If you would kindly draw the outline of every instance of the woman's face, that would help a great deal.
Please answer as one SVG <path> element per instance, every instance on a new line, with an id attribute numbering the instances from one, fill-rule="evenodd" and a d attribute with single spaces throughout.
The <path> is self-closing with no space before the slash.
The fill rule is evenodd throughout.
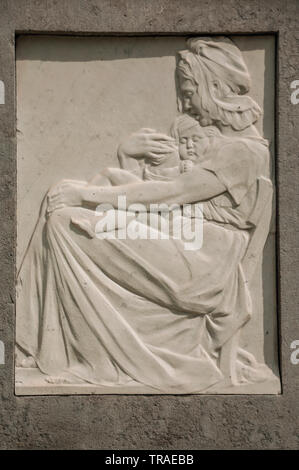
<path id="1" fill-rule="evenodd" d="M 195 84 L 190 80 L 185 79 L 184 77 L 180 77 L 180 87 L 183 103 L 183 111 L 196 116 L 201 113 L 201 105 L 199 96 L 197 92 L 197 88 Z"/>
<path id="2" fill-rule="evenodd" d="M 207 111 L 203 110 L 201 105 L 201 101 L 200 97 L 198 93 L 198 87 L 192 81 L 187 79 L 181 75 L 179 75 L 180 90 L 181 92 L 183 104 L 183 111 L 191 115 L 196 119 L 204 126 L 212 124 L 212 122 Z"/>

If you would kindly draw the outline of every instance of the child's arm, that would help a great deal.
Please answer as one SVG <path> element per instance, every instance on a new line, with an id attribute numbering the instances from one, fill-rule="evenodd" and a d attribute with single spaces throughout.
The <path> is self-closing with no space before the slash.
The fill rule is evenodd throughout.
<path id="1" fill-rule="evenodd" d="M 119 149 L 118 153 L 118 157 L 120 168 L 125 170 L 137 172 L 140 168 L 140 165 L 136 159 L 132 157 L 128 156 L 123 152 Z"/>

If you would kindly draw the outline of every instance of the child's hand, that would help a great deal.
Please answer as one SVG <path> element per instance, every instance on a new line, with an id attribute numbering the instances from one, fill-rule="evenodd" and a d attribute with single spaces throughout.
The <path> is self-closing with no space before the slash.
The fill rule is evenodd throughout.
<path id="1" fill-rule="evenodd" d="M 192 171 L 194 164 L 191 160 L 183 160 L 182 163 L 182 172 L 184 173 Z"/>

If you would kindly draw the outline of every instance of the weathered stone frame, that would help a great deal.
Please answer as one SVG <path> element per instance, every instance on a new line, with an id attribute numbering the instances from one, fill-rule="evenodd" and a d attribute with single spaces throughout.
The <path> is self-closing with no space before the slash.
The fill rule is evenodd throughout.
<path id="1" fill-rule="evenodd" d="M 298 128 L 299 106 L 291 103 L 291 82 L 299 78 L 299 34 L 297 24 L 299 5 L 297 0 L 252 0 L 184 0 L 61 0 L 57 2 L 53 0 L 0 0 L 0 78 L 5 84 L 5 104 L 0 104 L 0 267 L 0 340 L 5 344 L 5 364 L 0 366 L 0 449 L 40 448 L 45 449 L 96 448 L 159 449 L 298 448 L 299 440 L 297 425 L 298 416 L 299 366 L 291 363 L 291 342 L 299 338 L 298 291 L 299 255 L 299 191 Z M 280 367 L 282 384 L 282 395 L 226 395 L 150 396 L 136 395 L 52 396 L 16 397 L 14 391 L 15 266 L 16 222 L 16 148 L 15 39 L 17 34 L 35 34 L 104 35 L 111 35 L 272 34 L 276 34 L 276 173 L 277 195 L 277 304 L 279 324 Z"/>

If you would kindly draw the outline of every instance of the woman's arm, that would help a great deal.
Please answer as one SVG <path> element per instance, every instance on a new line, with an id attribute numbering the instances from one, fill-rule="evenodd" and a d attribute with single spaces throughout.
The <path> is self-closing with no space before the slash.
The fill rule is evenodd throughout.
<path id="1" fill-rule="evenodd" d="M 172 181 L 167 182 L 159 181 L 153 181 L 141 183 L 133 183 L 121 186 L 107 188 L 107 187 L 86 186 L 82 188 L 81 192 L 83 203 L 87 203 L 95 207 L 99 204 L 104 203 L 110 204 L 114 207 L 117 207 L 119 196 L 126 196 L 126 200 L 127 206 L 134 203 L 141 203 L 148 209 L 151 204 L 157 203 L 178 204 L 197 202 L 206 200 L 216 196 L 226 191 L 226 188 L 213 173 L 207 170 L 197 167 L 190 173 L 182 174 Z"/>
<path id="2" fill-rule="evenodd" d="M 94 208 L 102 203 L 106 203 L 116 208 L 118 207 L 118 196 L 126 196 L 126 203 L 127 207 L 132 204 L 139 203 L 145 205 L 145 210 L 149 209 L 151 204 L 165 203 L 170 205 L 175 204 L 181 205 L 186 203 L 199 202 L 212 198 L 226 191 L 226 187 L 220 181 L 214 173 L 196 166 L 191 173 L 186 173 L 179 176 L 174 180 L 169 182 L 159 181 L 154 181 L 135 183 L 112 187 L 101 187 L 88 184 L 84 186 L 72 183 L 68 181 L 63 181 L 54 187 L 48 194 L 48 214 L 60 208 L 67 206 L 79 206 L 87 204 Z"/>

